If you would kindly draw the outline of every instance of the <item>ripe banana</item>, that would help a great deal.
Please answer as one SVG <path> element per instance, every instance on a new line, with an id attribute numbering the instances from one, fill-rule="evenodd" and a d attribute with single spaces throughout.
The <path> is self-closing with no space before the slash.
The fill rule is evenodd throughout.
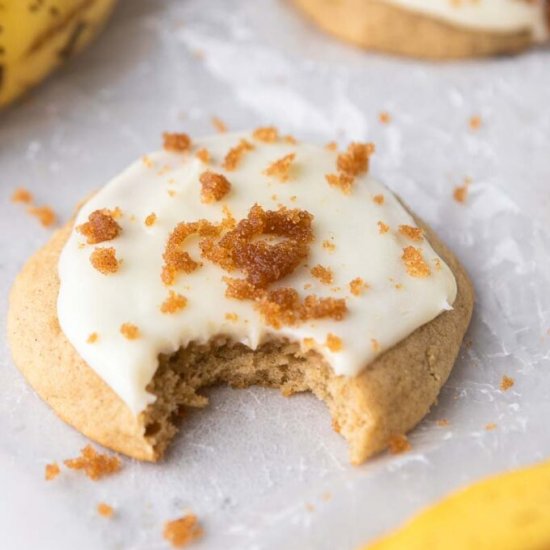
<path id="1" fill-rule="evenodd" d="M 0 108 L 13 101 L 27 90 L 37 84 L 59 65 L 84 47 L 97 33 L 112 11 L 116 0 L 0 0 Z"/>
<path id="2" fill-rule="evenodd" d="M 452 495 L 419 515 L 398 531 L 364 548 L 364 550 L 460 550 L 466 549 L 485 550 L 540 550 L 550 548 L 550 461 L 483 480 Z"/>

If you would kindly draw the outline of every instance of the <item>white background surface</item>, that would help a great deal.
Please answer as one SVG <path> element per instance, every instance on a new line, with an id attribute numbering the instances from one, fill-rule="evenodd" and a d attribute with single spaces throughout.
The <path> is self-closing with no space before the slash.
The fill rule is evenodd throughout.
<path id="1" fill-rule="evenodd" d="M 58 420 L 31 390 L 13 366 L 3 336 L 0 343 L 0 523 L 1 549 L 165 549 L 161 534 L 163 522 L 191 509 L 201 517 L 207 534 L 196 549 L 351 549 L 399 524 L 412 513 L 452 489 L 484 475 L 550 456 L 550 133 L 550 51 L 533 51 L 520 57 L 446 64 L 431 64 L 367 54 L 331 40 L 307 24 L 282 0 L 124 0 L 100 40 L 22 103 L 0 115 L 0 308 L 3 334 L 9 286 L 25 260 L 50 234 L 8 199 L 16 186 L 28 186 L 39 202 L 52 205 L 65 222 L 77 202 L 141 154 L 159 146 L 162 130 L 185 130 L 196 136 L 211 133 L 210 117 L 217 114 L 235 131 L 274 122 L 283 131 L 316 141 L 368 139 L 378 143 L 372 172 L 405 198 L 447 241 L 468 268 L 477 289 L 477 308 L 469 334 L 473 346 L 464 350 L 436 408 L 411 436 L 413 451 L 400 457 L 381 456 L 358 468 L 348 465 L 344 440 L 332 431 L 325 407 L 309 395 L 286 399 L 267 389 L 212 390 L 210 408 L 190 415 L 162 465 L 139 464 L 125 459 L 122 473 L 95 484 L 77 473 L 64 471 L 54 482 L 43 482 L 44 464 L 76 455 L 87 440 Z M 466 206 L 452 200 L 452 191 L 467 175 L 474 179 Z M 100 500 L 117 507 L 116 519 L 101 519 L 94 509 Z M 517 384 L 505 394 L 497 389 L 503 373 L 513 377 Z M 472 133 L 467 122 L 474 113 L 482 116 L 481 130 Z M 392 124 L 381 126 L 376 116 L 385 109 L 393 116 Z M 437 427 L 435 419 L 449 418 L 448 428 Z M 489 421 L 498 424 L 494 432 L 483 429 Z"/>

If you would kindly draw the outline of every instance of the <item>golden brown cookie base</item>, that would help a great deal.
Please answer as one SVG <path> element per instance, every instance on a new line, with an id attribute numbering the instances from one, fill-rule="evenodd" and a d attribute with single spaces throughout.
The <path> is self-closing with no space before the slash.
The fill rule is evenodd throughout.
<path id="1" fill-rule="evenodd" d="M 365 48 L 396 54 L 429 59 L 452 59 L 478 57 L 502 54 L 514 54 L 522 51 L 533 45 L 533 37 L 529 30 L 510 33 L 501 33 L 486 31 L 474 31 L 375 0 L 292 0 L 298 7 L 323 29 L 340 38 Z"/>
<path id="2" fill-rule="evenodd" d="M 158 396 L 157 402 L 136 418 L 119 398 L 79 356 L 59 328 L 56 303 L 59 290 L 57 267 L 59 256 L 72 228 L 71 223 L 56 233 L 47 245 L 30 259 L 16 280 L 11 294 L 8 318 L 8 335 L 15 363 L 36 391 L 62 419 L 98 443 L 138 459 L 155 461 L 160 458 L 176 430 L 175 424 L 183 406 L 201 407 L 207 404 L 207 399 L 196 391 L 202 387 L 222 383 L 240 387 L 257 384 L 278 388 L 286 395 L 309 390 L 328 404 L 335 428 L 348 440 L 351 462 L 358 464 L 386 447 L 391 436 L 408 432 L 426 415 L 451 371 L 470 319 L 473 306 L 473 290 L 465 272 L 456 259 L 424 224 L 420 223 L 434 249 L 447 263 L 455 275 L 459 288 L 453 311 L 445 312 L 382 355 L 355 378 L 336 376 L 316 353 L 301 355 L 297 345 L 283 341 L 270 342 L 254 352 L 240 344 L 233 344 L 219 337 L 206 346 L 192 346 L 171 356 L 160 357 L 160 366 L 149 388 Z"/>

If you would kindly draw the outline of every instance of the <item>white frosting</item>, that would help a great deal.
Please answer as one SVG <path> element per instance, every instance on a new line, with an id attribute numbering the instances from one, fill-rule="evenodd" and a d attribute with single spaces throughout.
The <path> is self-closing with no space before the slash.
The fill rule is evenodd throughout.
<path id="1" fill-rule="evenodd" d="M 244 155 L 237 169 L 228 173 L 219 167 L 225 154 L 242 136 L 225 134 L 196 142 L 194 148 L 206 147 L 214 158 L 208 168 L 226 175 L 233 188 L 220 203 L 201 203 L 199 176 L 207 167 L 192 154 L 157 152 L 134 163 L 91 198 L 80 210 L 75 225 L 86 222 L 89 214 L 98 209 L 119 207 L 124 214 L 118 221 L 123 230 L 116 239 L 96 245 L 83 245 L 85 238 L 73 229 L 59 261 L 60 289 L 58 301 L 59 322 L 65 335 L 90 367 L 121 397 L 136 415 L 155 399 L 145 388 L 156 372 L 159 353 L 171 353 L 192 341 L 203 342 L 220 333 L 254 348 L 276 334 L 302 343 L 304 338 L 314 338 L 315 348 L 338 374 L 353 376 L 383 352 L 451 306 L 457 293 L 453 274 L 425 240 L 417 243 L 397 232 L 400 224 L 415 225 L 413 220 L 387 188 L 366 175 L 357 178 L 351 195 L 327 184 L 324 175 L 335 172 L 337 153 L 313 145 L 265 144 L 246 137 L 257 147 Z M 207 261 L 193 273 L 180 275 L 171 289 L 188 297 L 188 306 L 177 314 L 162 314 L 159 308 L 170 291 L 161 281 L 162 256 L 168 236 L 178 222 L 202 219 L 221 221 L 225 204 L 237 220 L 245 217 L 254 202 L 274 211 L 279 205 L 306 210 L 314 215 L 313 228 L 315 236 L 306 262 L 277 284 L 297 289 L 302 297 L 308 294 L 346 298 L 349 311 L 342 321 L 317 320 L 278 329 L 266 325 L 252 303 L 224 297 L 226 271 Z M 90 255 L 95 246 L 114 247 L 122 264 L 115 274 L 103 275 L 91 266 Z M 432 267 L 430 277 L 415 278 L 408 275 L 401 257 L 406 246 L 421 248 L 425 261 Z M 290 181 L 283 183 L 262 173 L 270 163 L 292 152 L 297 153 Z M 312 277 L 309 269 L 320 263 L 334 272 L 334 284 L 327 285 Z M 119 331 L 123 322 L 138 325 L 142 337 L 128 341 Z M 370 287 L 359 296 L 351 295 L 348 282 L 360 276 Z M 328 332 L 338 336 L 344 344 L 340 352 L 331 352 L 325 344 Z M 200 259 L 196 238 L 184 246 L 194 259 Z M 153 211 L 157 216 L 157 222 L 148 228 L 143 221 Z M 378 220 L 390 225 L 390 232 L 379 233 Z M 381 206 L 372 199 L 379 193 L 386 198 Z M 322 245 L 328 239 L 336 246 L 332 252 Z M 89 334 L 98 333 L 96 343 L 86 343 Z M 238 320 L 227 320 L 226 313 L 237 313 Z M 379 344 L 379 349 L 371 343 L 374 338 Z"/>
<path id="2" fill-rule="evenodd" d="M 525 30 L 530 30 L 535 40 L 545 40 L 548 36 L 548 29 L 545 16 L 545 8 L 543 0 L 537 0 L 530 2 L 523 0 L 381 0 L 387 3 L 397 5 L 406 9 L 423 13 L 457 25 L 476 30 L 482 30 L 500 32 L 511 32 Z"/>

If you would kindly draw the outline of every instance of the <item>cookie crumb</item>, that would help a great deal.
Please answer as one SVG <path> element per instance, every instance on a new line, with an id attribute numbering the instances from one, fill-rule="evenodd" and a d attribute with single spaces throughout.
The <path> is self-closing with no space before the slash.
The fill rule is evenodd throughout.
<path id="1" fill-rule="evenodd" d="M 210 155 L 209 151 L 205 148 L 200 148 L 196 153 L 197 158 L 203 162 L 203 163 L 208 164 L 210 161 Z"/>
<path id="2" fill-rule="evenodd" d="M 456 186 L 453 191 L 453 197 L 456 202 L 463 204 L 466 202 L 468 195 L 470 182 L 472 181 L 468 178 L 466 178 L 462 186 Z"/>
<path id="3" fill-rule="evenodd" d="M 389 225 L 388 225 L 381 221 L 378 221 L 377 224 L 379 229 L 379 233 L 382 234 L 388 233 L 390 229 Z"/>
<path id="4" fill-rule="evenodd" d="M 336 248 L 336 246 L 331 240 L 327 239 L 322 242 L 322 247 L 329 252 L 334 252 L 334 251 Z"/>
<path id="5" fill-rule="evenodd" d="M 430 268 L 423 258 L 422 250 L 408 245 L 403 251 L 402 260 L 404 261 L 407 272 L 411 277 L 422 278 L 430 276 L 431 272 Z"/>
<path id="6" fill-rule="evenodd" d="M 116 273 L 119 270 L 120 262 L 116 257 L 116 253 L 115 249 L 111 247 L 107 248 L 101 248 L 99 247 L 94 250 L 90 256 L 90 261 L 92 265 L 96 270 L 105 275 Z"/>
<path id="7" fill-rule="evenodd" d="M 423 241 L 423 232 L 420 228 L 407 225 L 400 225 L 398 229 L 400 234 L 405 236 L 414 241 L 419 242 Z"/>
<path id="8" fill-rule="evenodd" d="M 358 277 L 358 278 L 353 279 L 349 284 L 350 291 L 353 295 L 357 296 L 361 295 L 362 291 L 367 288 L 367 286 L 364 281 L 363 279 Z"/>
<path id="9" fill-rule="evenodd" d="M 371 338 L 371 347 L 372 351 L 376 353 L 380 351 L 381 347 L 381 346 L 377 339 Z"/>
<path id="10" fill-rule="evenodd" d="M 384 124 L 388 124 L 390 123 L 392 119 L 391 115 L 387 112 L 386 111 L 382 111 L 381 113 L 380 111 L 378 118 L 380 123 Z"/>
<path id="11" fill-rule="evenodd" d="M 219 118 L 215 116 L 211 118 L 211 121 L 212 125 L 217 132 L 222 133 L 226 133 L 228 130 L 228 128 L 224 121 L 223 121 Z"/>
<path id="12" fill-rule="evenodd" d="M 114 511 L 113 507 L 103 502 L 100 502 L 97 506 L 97 511 L 99 515 L 106 518 L 110 518 L 114 515 Z"/>
<path id="13" fill-rule="evenodd" d="M 440 419 L 436 420 L 436 422 L 437 426 L 441 427 L 445 427 L 449 426 L 450 423 L 448 419 L 444 418 L 442 419 Z"/>
<path id="14" fill-rule="evenodd" d="M 338 174 L 326 174 L 325 178 L 329 185 L 335 187 L 339 188 L 344 194 L 350 194 L 354 181 L 354 177 L 344 173 L 340 173 Z"/>
<path id="15" fill-rule="evenodd" d="M 492 423 L 487 423 L 485 426 L 485 430 L 488 431 L 494 431 L 497 427 L 496 423 L 490 422 Z"/>
<path id="16" fill-rule="evenodd" d="M 290 177 L 290 171 L 293 163 L 297 154 L 291 153 L 277 160 L 270 164 L 264 172 L 265 175 L 276 178 L 282 182 L 288 181 Z"/>
<path id="17" fill-rule="evenodd" d="M 117 456 L 98 453 L 91 445 L 86 445 L 81 451 L 81 456 L 74 459 L 68 459 L 63 462 L 68 468 L 76 470 L 83 470 L 86 475 L 91 479 L 95 481 L 117 472 L 121 469 L 121 461 Z"/>
<path id="18" fill-rule="evenodd" d="M 391 454 L 401 454 L 410 451 L 412 447 L 405 434 L 395 434 L 389 438 L 388 443 L 388 449 Z"/>
<path id="19" fill-rule="evenodd" d="M 334 353 L 342 350 L 343 346 L 342 340 L 338 337 L 331 333 L 328 333 L 326 339 L 326 345 L 330 351 Z"/>
<path id="20" fill-rule="evenodd" d="M 173 547 L 180 548 L 185 546 L 203 536 L 203 530 L 199 523 L 196 515 L 192 514 L 189 514 L 178 519 L 166 522 L 164 526 L 163 537 L 170 542 Z"/>
<path id="21" fill-rule="evenodd" d="M 238 319 L 238 315 L 235 313 L 229 312 L 225 314 L 225 319 L 232 322 L 236 322 Z"/>
<path id="22" fill-rule="evenodd" d="M 60 473 L 60 469 L 58 464 L 54 462 L 55 463 L 47 464 L 45 467 L 45 480 L 48 481 L 55 479 Z"/>
<path id="23" fill-rule="evenodd" d="M 131 340 L 135 340 L 140 337 L 140 333 L 139 329 L 136 325 L 129 323 L 123 323 L 120 327 L 120 332 L 126 339 Z"/>
<path id="24" fill-rule="evenodd" d="M 333 141 L 331 141 L 325 145 L 325 147 L 328 151 L 335 152 L 338 150 L 338 146 L 337 142 Z"/>
<path id="25" fill-rule="evenodd" d="M 89 344 L 92 344 L 98 341 L 98 336 L 97 332 L 92 332 L 87 338 L 86 342 Z"/>
<path id="26" fill-rule="evenodd" d="M 481 127 L 482 121 L 481 117 L 478 115 L 474 115 L 470 117 L 469 122 L 469 126 L 471 130 L 477 130 Z"/>
<path id="27" fill-rule="evenodd" d="M 186 307 L 187 303 L 187 298 L 182 295 L 170 290 L 168 298 L 163 302 L 160 308 L 161 312 L 167 314 L 173 314 L 178 312 L 182 310 Z"/>
<path id="28" fill-rule="evenodd" d="M 146 217 L 144 221 L 145 226 L 150 227 L 154 225 L 156 223 L 157 219 L 157 215 L 153 212 Z"/>
<path id="29" fill-rule="evenodd" d="M 352 142 L 344 153 L 339 154 L 337 158 L 337 167 L 339 171 L 350 176 L 354 177 L 367 172 L 369 167 L 370 156 L 374 153 L 375 147 L 373 143 L 362 143 Z"/>
<path id="30" fill-rule="evenodd" d="M 115 239 L 120 233 L 122 229 L 120 225 L 116 222 L 115 217 L 112 212 L 106 209 L 96 210 L 89 214 L 88 221 L 76 227 L 77 231 L 86 237 L 87 244 L 96 244 Z"/>
<path id="31" fill-rule="evenodd" d="M 277 128 L 272 126 L 268 127 L 261 127 L 256 129 L 252 134 L 254 139 L 261 141 L 265 143 L 273 143 L 277 141 L 279 137 Z"/>
<path id="32" fill-rule="evenodd" d="M 378 194 L 373 197 L 373 201 L 377 204 L 379 205 L 383 205 L 385 201 L 385 199 L 384 195 L 380 194 Z"/>
<path id="33" fill-rule="evenodd" d="M 33 201 L 33 197 L 32 193 L 25 188 L 21 187 L 16 189 L 15 189 L 11 197 L 11 201 L 15 203 L 21 203 L 28 204 Z"/>
<path id="34" fill-rule="evenodd" d="M 325 284 L 331 284 L 333 281 L 333 272 L 329 269 L 319 264 L 310 269 L 310 271 L 313 276 Z"/>
<path id="35" fill-rule="evenodd" d="M 204 203 L 212 203 L 220 200 L 231 190 L 231 185 L 225 176 L 210 171 L 206 171 L 201 174 L 199 178 L 201 185 L 201 201 Z"/>
<path id="36" fill-rule="evenodd" d="M 51 207 L 45 206 L 33 206 L 28 208 L 28 213 L 37 218 L 43 227 L 50 227 L 56 223 L 57 217 L 54 211 Z"/>
<path id="37" fill-rule="evenodd" d="M 182 133 L 174 133 L 165 132 L 163 135 L 163 147 L 166 151 L 180 153 L 188 151 L 191 147 L 192 142 L 188 134 Z"/>
<path id="38" fill-rule="evenodd" d="M 513 378 L 504 375 L 501 380 L 500 385 L 500 390 L 503 391 L 507 391 L 514 386 L 515 382 Z"/>
<path id="39" fill-rule="evenodd" d="M 230 149 L 226 155 L 223 162 L 222 167 L 229 171 L 235 170 L 240 162 L 242 158 L 245 153 L 254 149 L 254 146 L 247 141 L 243 139 L 241 139 L 238 145 Z"/>

